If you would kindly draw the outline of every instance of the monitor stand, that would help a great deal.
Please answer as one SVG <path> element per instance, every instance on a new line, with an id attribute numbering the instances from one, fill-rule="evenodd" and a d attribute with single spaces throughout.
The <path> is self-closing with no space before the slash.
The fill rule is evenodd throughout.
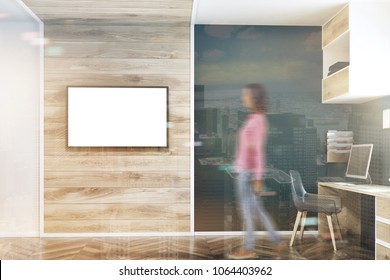
<path id="1" fill-rule="evenodd" d="M 371 177 L 369 173 L 367 173 L 367 178 L 365 179 L 361 179 L 361 181 L 351 181 L 347 180 L 351 178 L 346 177 L 346 182 L 349 183 L 357 185 L 372 185 L 372 181 Z"/>

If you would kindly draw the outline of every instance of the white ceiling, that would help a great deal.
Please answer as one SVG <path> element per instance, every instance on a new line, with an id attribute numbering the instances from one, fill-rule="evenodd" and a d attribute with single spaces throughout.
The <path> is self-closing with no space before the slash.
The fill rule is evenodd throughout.
<path id="1" fill-rule="evenodd" d="M 23 2 L 16 0 L 0 0 L 0 23 L 3 21 L 35 21 L 35 20 L 27 10 Z"/>
<path id="2" fill-rule="evenodd" d="M 322 25 L 348 2 L 348 0 L 194 0 L 193 23 L 198 24 L 219 24 L 242 25 L 281 25 L 318 26 Z M 19 0 L 0 0 L 0 21 L 5 19 L 10 20 L 31 20 L 31 17 L 21 5 Z M 359 0 L 349 0 L 353 2 Z"/>
<path id="3" fill-rule="evenodd" d="M 350 1 L 347 0 L 194 0 L 193 24 L 210 24 L 233 25 L 280 25 L 303 26 L 322 26 L 328 20 L 338 11 Z"/>

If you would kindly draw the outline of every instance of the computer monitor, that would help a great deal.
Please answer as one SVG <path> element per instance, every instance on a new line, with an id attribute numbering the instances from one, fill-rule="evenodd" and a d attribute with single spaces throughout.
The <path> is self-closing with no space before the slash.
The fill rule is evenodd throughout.
<path id="1" fill-rule="evenodd" d="M 362 144 L 358 145 L 352 145 L 351 147 L 348 164 L 346 173 L 346 177 L 356 178 L 363 179 L 367 179 L 370 162 L 373 148 L 373 144 Z"/>

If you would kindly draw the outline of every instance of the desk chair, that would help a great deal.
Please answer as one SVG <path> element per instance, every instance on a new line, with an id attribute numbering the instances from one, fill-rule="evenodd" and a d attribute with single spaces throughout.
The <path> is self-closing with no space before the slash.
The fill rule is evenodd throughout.
<path id="1" fill-rule="evenodd" d="M 301 221 L 300 234 L 300 239 L 303 239 L 304 228 L 306 217 L 308 211 L 313 212 L 326 214 L 328 223 L 333 245 L 334 251 L 337 251 L 336 246 L 334 233 L 333 228 L 332 219 L 333 213 L 336 217 L 341 240 L 341 233 L 340 226 L 337 214 L 341 211 L 341 200 L 338 196 L 319 195 L 315 194 L 307 193 L 302 183 L 301 176 L 297 171 L 291 170 L 290 172 L 292 191 L 292 195 L 294 204 L 298 212 L 296 218 L 292 236 L 290 242 L 290 247 L 293 246 L 294 241 L 300 220 Z"/>

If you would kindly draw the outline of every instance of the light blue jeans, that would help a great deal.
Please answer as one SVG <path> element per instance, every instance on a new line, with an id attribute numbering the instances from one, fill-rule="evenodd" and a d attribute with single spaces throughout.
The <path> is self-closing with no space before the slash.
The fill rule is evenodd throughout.
<path id="1" fill-rule="evenodd" d="M 245 249 L 250 250 L 254 250 L 254 233 L 255 219 L 258 218 L 262 223 L 267 231 L 272 242 L 276 243 L 280 242 L 280 237 L 274 229 L 273 222 L 268 215 L 265 210 L 263 204 L 262 199 L 257 197 L 252 188 L 251 181 L 251 173 L 248 171 L 241 171 L 238 175 L 237 181 L 236 192 L 236 196 L 238 200 L 238 205 L 240 209 L 241 217 L 244 222 L 244 228 L 246 232 L 245 239 Z"/>

